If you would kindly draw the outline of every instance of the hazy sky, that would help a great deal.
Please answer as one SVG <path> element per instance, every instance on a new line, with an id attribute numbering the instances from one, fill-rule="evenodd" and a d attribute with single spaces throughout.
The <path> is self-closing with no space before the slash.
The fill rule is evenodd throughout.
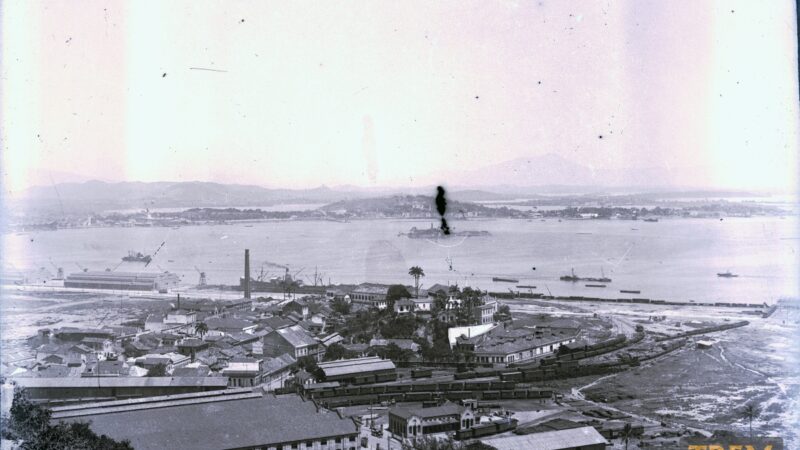
<path id="1" fill-rule="evenodd" d="M 626 167 L 692 167 L 703 175 L 682 181 L 691 186 L 791 189 L 798 175 L 798 110 L 795 2 L 620 1 L 444 2 L 375 1 L 277 2 L 190 1 L 70 2 L 3 1 L 2 6 L 2 111 L 3 171 L 7 191 L 76 176 L 112 180 L 201 180 L 293 187 L 324 184 L 401 185 L 432 182 L 438 173 L 479 167 L 514 158 L 553 153 L 599 170 Z"/>

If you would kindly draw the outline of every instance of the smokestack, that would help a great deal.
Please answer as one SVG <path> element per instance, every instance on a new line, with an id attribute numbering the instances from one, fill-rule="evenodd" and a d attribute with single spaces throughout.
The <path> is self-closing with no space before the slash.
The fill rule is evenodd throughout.
<path id="1" fill-rule="evenodd" d="M 179 310 L 181 309 L 180 300 L 180 293 L 178 293 L 177 296 L 177 308 L 175 309 Z"/>
<path id="2" fill-rule="evenodd" d="M 245 262 L 244 271 L 244 298 L 251 299 L 250 290 L 250 266 L 249 253 L 249 249 L 245 249 L 245 257 L 244 264 Z"/>

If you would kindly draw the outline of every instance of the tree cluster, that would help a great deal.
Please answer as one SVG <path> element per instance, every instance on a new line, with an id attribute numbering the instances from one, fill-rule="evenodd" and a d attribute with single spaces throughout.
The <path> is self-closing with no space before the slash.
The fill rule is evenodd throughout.
<path id="1" fill-rule="evenodd" d="M 74 449 L 93 450 L 132 450 L 133 448 L 128 441 L 119 442 L 105 435 L 98 435 L 90 429 L 89 424 L 82 422 L 63 423 L 51 424 L 51 412 L 47 409 L 32 402 L 22 389 L 14 392 L 10 415 L 1 425 L 3 439 L 19 442 L 19 448 L 23 450 L 70 450 Z"/>

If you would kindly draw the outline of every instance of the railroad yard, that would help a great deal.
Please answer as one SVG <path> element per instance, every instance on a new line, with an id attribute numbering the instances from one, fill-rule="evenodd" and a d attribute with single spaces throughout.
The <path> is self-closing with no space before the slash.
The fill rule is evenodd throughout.
<path id="1" fill-rule="evenodd" d="M 762 310 L 726 307 L 616 304 L 551 300 L 505 299 L 517 327 L 580 327 L 580 345 L 555 355 L 502 367 L 483 364 L 460 367 L 412 362 L 388 378 L 366 378 L 355 384 L 325 383 L 302 388 L 302 396 L 359 421 L 365 429 L 385 429 L 389 408 L 398 404 L 414 408 L 432 402 L 473 402 L 477 410 L 490 417 L 512 417 L 518 434 L 543 422 L 561 419 L 590 424 L 601 430 L 615 448 L 623 448 L 618 434 L 624 422 L 635 425 L 637 446 L 647 449 L 676 442 L 679 437 L 694 434 L 709 434 L 719 429 L 743 431 L 747 424 L 730 404 L 756 401 L 763 406 L 763 413 L 752 425 L 761 432 L 791 436 L 798 391 L 798 381 L 790 369 L 799 362 L 797 352 L 786 351 L 798 328 L 798 310 L 779 308 L 766 318 Z M 44 326 L 93 327 L 128 324 L 151 314 L 165 313 L 175 307 L 175 301 L 157 296 L 80 295 L 65 293 L 8 292 L 2 305 L 4 370 L 8 375 L 15 364 L 32 359 L 35 353 L 26 340 Z M 392 442 L 392 438 L 383 431 L 364 434 L 372 442 Z M 288 301 L 265 300 L 260 307 L 279 306 Z M 698 348 L 698 341 L 713 341 L 709 348 Z"/>

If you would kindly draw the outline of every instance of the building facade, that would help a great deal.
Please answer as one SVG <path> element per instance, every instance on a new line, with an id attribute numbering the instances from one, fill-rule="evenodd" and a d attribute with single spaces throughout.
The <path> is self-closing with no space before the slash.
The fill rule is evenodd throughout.
<path id="1" fill-rule="evenodd" d="M 449 402 L 440 406 L 425 408 L 414 408 L 400 407 L 389 409 L 389 431 L 397 436 L 411 439 L 431 434 L 453 432 L 470 428 L 475 424 L 475 417 L 471 409 Z"/>

